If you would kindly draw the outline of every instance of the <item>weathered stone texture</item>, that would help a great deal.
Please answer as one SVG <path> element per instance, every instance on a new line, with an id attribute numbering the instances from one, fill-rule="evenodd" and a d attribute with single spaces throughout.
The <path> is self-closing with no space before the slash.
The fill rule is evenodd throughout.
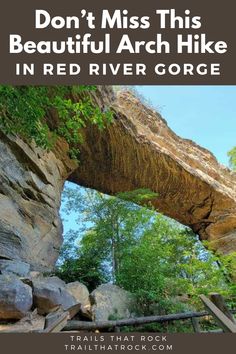
<path id="1" fill-rule="evenodd" d="M 75 298 L 76 302 L 81 304 L 81 312 L 85 314 L 85 315 L 90 313 L 90 310 L 91 306 L 89 296 L 89 292 L 86 286 L 78 281 L 74 281 L 76 282 L 73 282 L 66 284 L 66 290 Z"/>
<path id="2" fill-rule="evenodd" d="M 21 277 L 27 277 L 29 274 L 30 269 L 30 265 L 27 263 L 20 261 L 1 259 L 0 260 L 0 272 L 3 274 L 7 274 L 12 273 Z"/>
<path id="3" fill-rule="evenodd" d="M 102 284 L 91 293 L 90 296 L 92 307 L 92 316 L 95 321 L 104 320 L 115 319 L 130 318 L 134 310 L 135 304 L 134 298 L 131 293 L 115 285 L 111 284 Z"/>
<path id="4" fill-rule="evenodd" d="M 65 310 L 72 306 L 76 304 L 76 300 L 67 290 L 63 281 L 56 277 L 49 277 L 47 278 L 39 278 L 33 279 L 33 295 L 34 305 L 38 310 L 38 314 L 48 314 L 51 310 L 57 306 L 61 305 L 61 307 Z"/>
<path id="5" fill-rule="evenodd" d="M 55 153 L 42 151 L 42 149 L 36 148 L 28 145 L 18 138 L 10 137 L 0 134 L 0 258 L 25 261 L 31 265 L 32 269 L 49 270 L 54 266 L 62 240 L 62 227 L 59 212 L 61 192 L 64 182 L 68 175 L 74 167 L 66 155 L 68 149 L 67 145 L 61 141 L 55 149 Z M 56 157 L 57 153 L 60 159 Z"/>
<path id="6" fill-rule="evenodd" d="M 86 144 L 81 147 L 81 162 L 79 168 L 69 177 L 71 181 L 110 194 L 140 188 L 148 188 L 158 193 L 158 197 L 152 202 L 156 209 L 165 214 L 192 228 L 202 239 L 210 241 L 212 247 L 224 253 L 228 253 L 236 249 L 236 174 L 224 166 L 219 164 L 213 155 L 207 150 L 199 146 L 191 140 L 180 138 L 169 128 L 165 120 L 157 113 L 143 105 L 138 99 L 128 92 L 120 92 L 111 104 L 115 117 L 115 122 L 109 128 L 102 132 L 95 128 L 87 129 L 85 133 Z"/>
<path id="7" fill-rule="evenodd" d="M 0 275 L 0 320 L 5 319 L 20 319 L 24 317 L 31 308 L 33 299 L 32 296 L 32 291 L 31 287 L 25 284 L 18 279 L 15 275 L 9 274 Z"/>

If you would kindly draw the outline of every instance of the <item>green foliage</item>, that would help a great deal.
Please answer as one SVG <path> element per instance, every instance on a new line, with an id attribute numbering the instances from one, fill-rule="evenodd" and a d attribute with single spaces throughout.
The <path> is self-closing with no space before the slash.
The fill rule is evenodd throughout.
<path id="1" fill-rule="evenodd" d="M 231 149 L 228 153 L 230 165 L 232 168 L 232 169 L 236 171 L 236 147 L 235 147 Z"/>
<path id="2" fill-rule="evenodd" d="M 88 124 L 96 124 L 99 128 L 103 128 L 105 124 L 111 122 L 112 116 L 110 111 L 103 113 L 97 106 L 93 104 L 88 94 L 89 91 L 96 90 L 96 86 L 21 86 L 17 87 L 0 85 L 0 129 L 8 134 L 16 134 L 30 143 L 33 139 L 37 145 L 45 149 L 52 149 L 57 137 L 64 137 L 70 146 L 70 153 L 72 158 L 76 158 L 78 154 L 78 146 L 82 141 L 82 137 L 80 130 Z M 48 119 L 50 112 L 57 118 L 52 121 Z M 75 101 L 73 97 L 83 97 Z"/>
<path id="3" fill-rule="evenodd" d="M 103 256 L 102 243 L 98 248 L 94 235 L 92 231 L 87 231 L 81 241 L 79 243 L 78 238 L 78 231 L 70 230 L 66 235 L 66 240 L 61 248 L 60 257 L 57 268 L 56 275 L 66 282 L 70 282 L 79 281 L 86 285 L 90 291 L 94 290 L 98 286 L 109 281 L 109 276 L 108 278 L 106 267 L 102 264 Z"/>
<path id="4" fill-rule="evenodd" d="M 70 257 L 65 260 L 57 270 L 55 274 L 56 275 L 66 282 L 70 282 L 79 281 L 88 287 L 89 291 L 92 291 L 101 284 L 108 282 L 108 277 L 101 264 L 101 260 L 97 255 L 96 249 L 93 253 L 90 249 L 89 254 L 79 253 L 77 258 Z"/>
<path id="5" fill-rule="evenodd" d="M 85 192 L 81 189 L 69 188 L 64 195 L 64 204 L 68 214 L 76 212 L 78 216 L 78 224 L 82 225 L 78 231 L 74 233 L 74 251 L 69 256 L 72 263 L 68 263 L 68 254 L 61 260 L 62 264 L 58 269 L 65 271 L 64 275 L 69 277 L 73 274 L 73 280 L 79 280 L 85 282 L 91 289 L 105 281 L 110 281 L 133 293 L 136 297 L 138 306 L 135 312 L 141 315 L 164 314 L 203 309 L 199 299 L 199 294 L 208 294 L 212 292 L 217 292 L 231 299 L 231 306 L 236 307 L 231 298 L 235 293 L 235 287 L 229 278 L 230 271 L 235 265 L 235 256 L 220 257 L 205 249 L 202 243 L 192 231 L 146 207 L 141 207 L 133 203 L 133 200 L 142 204 L 149 203 L 152 198 L 157 198 L 156 194 L 148 190 L 140 190 L 123 193 L 119 193 L 118 197 L 109 197 L 97 192 L 89 190 Z M 188 322 L 162 325 L 158 324 L 143 327 L 143 330 L 182 331 L 192 331 L 192 327 Z M 92 280 L 95 273 L 96 283 Z M 71 265 L 75 264 L 75 273 Z M 66 238 L 71 242 L 67 234 Z"/>
<path id="6" fill-rule="evenodd" d="M 118 309 L 115 308 L 113 311 L 115 311 L 113 313 L 109 315 L 108 320 L 114 321 L 122 319 L 118 314 Z"/>
<path id="7" fill-rule="evenodd" d="M 236 272 L 236 252 L 232 252 L 231 254 L 227 255 L 218 255 L 216 254 L 218 265 L 219 263 L 220 269 L 221 271 L 227 281 L 228 287 L 226 292 L 222 291 L 221 292 L 224 296 L 227 302 L 227 304 L 230 308 L 235 309 L 236 305 L 236 280 L 235 276 Z"/>
<path id="8" fill-rule="evenodd" d="M 148 204 L 148 201 L 150 201 L 158 196 L 157 193 L 155 193 L 148 189 L 137 189 L 132 191 L 126 192 L 121 192 L 116 195 L 116 197 L 128 202 L 137 203 L 139 204 L 142 203 Z"/>
<path id="9" fill-rule="evenodd" d="M 149 314 L 153 311 L 171 313 L 178 311 L 184 310 L 184 305 L 175 301 L 180 295 L 184 294 L 188 296 L 188 305 L 195 308 L 200 305 L 198 297 L 201 293 L 207 294 L 213 291 L 228 294 L 230 290 L 220 269 L 217 263 L 217 258 L 211 253 L 206 251 L 195 235 L 191 231 L 181 228 L 176 224 L 157 214 L 151 227 L 144 232 L 142 236 L 134 247 L 126 253 L 126 257 L 123 258 L 122 267 L 119 274 L 118 283 L 126 289 L 136 294 L 138 300 L 139 306 L 144 314 Z M 176 306 L 180 306 L 179 310 Z"/>
<path id="10" fill-rule="evenodd" d="M 83 194 L 79 193 L 75 193 L 75 189 L 67 188 L 64 195 L 66 202 L 66 210 L 68 214 L 72 211 L 76 211 L 80 217 L 78 221 L 79 224 L 89 222 L 90 227 L 84 230 L 84 235 L 79 242 L 79 257 L 90 254 L 91 250 L 96 250 L 94 257 L 98 257 L 102 265 L 103 274 L 106 272 L 108 279 L 115 283 L 123 255 L 123 250 L 132 246 L 140 235 L 144 227 L 149 224 L 153 212 L 147 209 L 143 209 L 129 201 L 133 199 L 140 202 L 149 201 L 157 195 L 148 190 L 140 190 L 130 193 L 120 193 L 119 197 L 109 197 L 97 192 L 89 190 Z M 62 257 L 64 257 L 68 243 L 66 242 L 62 251 Z M 69 245 L 74 242 L 69 241 Z M 83 221 L 81 220 L 82 215 Z"/>

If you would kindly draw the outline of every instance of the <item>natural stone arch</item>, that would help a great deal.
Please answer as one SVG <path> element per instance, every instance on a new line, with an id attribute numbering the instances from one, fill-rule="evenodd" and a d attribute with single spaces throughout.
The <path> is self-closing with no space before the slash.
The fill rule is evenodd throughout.
<path id="1" fill-rule="evenodd" d="M 213 248 L 223 253 L 229 253 L 236 250 L 236 175 L 225 167 L 220 165 L 210 152 L 200 147 L 190 140 L 182 139 L 171 131 L 162 117 L 144 105 L 130 93 L 122 92 L 115 96 L 110 87 L 100 87 L 93 98 L 103 109 L 110 108 L 114 111 L 114 123 L 101 132 L 97 127 L 90 127 L 84 131 L 84 143 L 81 148 L 79 167 L 69 159 L 67 154 L 68 146 L 64 141 L 59 140 L 53 152 L 47 153 L 33 146 L 29 146 L 19 139 L 1 135 L 0 150 L 0 258 L 19 259 L 30 263 L 33 269 L 50 270 L 54 266 L 62 240 L 62 231 L 59 213 L 61 192 L 67 179 L 83 186 L 90 187 L 109 194 L 145 187 L 157 192 L 159 196 L 152 202 L 156 209 L 190 227 L 204 239 L 209 240 Z"/>
<path id="2" fill-rule="evenodd" d="M 95 128 L 91 128 L 85 131 L 85 143 L 81 148 L 80 165 L 68 179 L 83 186 L 90 187 L 109 194 L 140 188 L 149 188 L 153 191 L 158 193 L 158 197 L 153 201 L 154 207 L 161 212 L 192 228 L 194 232 L 198 233 L 202 239 L 210 241 L 212 247 L 223 253 L 228 253 L 236 249 L 236 174 L 224 166 L 219 164 L 211 152 L 199 146 L 191 140 L 179 138 L 169 127 L 166 122 L 159 114 L 142 104 L 139 99 L 128 92 L 121 92 L 113 99 L 111 93 L 102 90 L 101 98 L 105 99 L 104 104 L 113 108 L 115 116 L 115 122 L 107 129 L 101 132 Z"/>

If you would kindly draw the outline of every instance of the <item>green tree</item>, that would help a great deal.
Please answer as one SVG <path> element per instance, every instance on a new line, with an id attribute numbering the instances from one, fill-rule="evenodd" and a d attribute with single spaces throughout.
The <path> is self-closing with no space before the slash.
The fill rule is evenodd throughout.
<path id="1" fill-rule="evenodd" d="M 123 260 L 118 279 L 118 283 L 126 289 L 136 294 L 140 307 L 145 314 L 151 314 L 153 306 L 160 313 L 161 311 L 172 312 L 176 306 L 174 299 L 180 295 L 184 294 L 189 296 L 189 304 L 198 305 L 198 295 L 201 293 L 208 293 L 212 291 L 223 291 L 227 292 L 227 284 L 213 254 L 206 251 L 196 236 L 189 230 L 184 228 L 160 215 L 156 215 L 151 227 L 145 231 L 137 244 L 127 253 Z"/>
<path id="2" fill-rule="evenodd" d="M 228 153 L 230 165 L 232 168 L 232 169 L 236 171 L 236 147 L 235 147 L 231 149 Z"/>
<path id="3" fill-rule="evenodd" d="M 215 291 L 227 295 L 232 295 L 232 289 L 226 277 L 227 267 L 232 260 L 228 260 L 228 264 L 219 266 L 218 256 L 207 250 L 194 233 L 181 225 L 157 213 L 151 209 L 137 205 L 133 201 L 146 204 L 156 195 L 147 190 L 141 190 L 119 194 L 119 198 L 106 196 L 98 192 L 89 190 L 85 193 L 82 189 L 78 192 L 73 188 L 67 190 L 64 196 L 66 200 L 65 207 L 69 215 L 72 211 L 77 212 L 79 225 L 83 225 L 79 231 L 74 234 L 76 240 L 74 254 L 74 264 L 79 270 L 80 280 L 88 282 L 91 289 L 95 283 L 91 280 L 91 270 L 96 276 L 96 285 L 104 280 L 111 281 L 136 295 L 140 312 L 148 315 L 154 313 L 169 313 L 179 311 L 191 306 L 199 307 L 199 294 Z M 184 295 L 188 297 L 187 305 L 177 299 Z M 72 262 L 67 268 L 70 277 Z M 92 259 L 93 265 L 88 264 Z"/>
<path id="4" fill-rule="evenodd" d="M 103 262 L 104 258 L 104 251 L 101 243 L 97 243 L 95 235 L 92 231 L 85 233 L 81 241 L 76 243 L 78 236 L 77 232 L 70 230 L 66 236 L 66 241 L 62 247 L 60 260 L 58 265 L 56 274 L 62 279 L 67 282 L 72 282 L 78 280 L 86 285 L 90 291 L 94 290 L 98 286 L 109 281 L 109 273 L 106 268 L 106 266 Z"/>
<path id="5" fill-rule="evenodd" d="M 79 253 L 95 248 L 100 256 L 101 261 L 106 265 L 107 271 L 110 276 L 110 279 L 114 284 L 118 275 L 124 252 L 126 250 L 133 246 L 145 227 L 147 227 L 154 212 L 146 208 L 142 208 L 130 201 L 132 200 L 142 202 L 146 202 L 156 196 L 156 194 L 144 189 L 126 193 L 121 193 L 116 197 L 109 197 L 103 194 L 89 190 L 85 193 L 75 193 L 75 189 L 67 189 L 65 193 L 65 197 L 67 201 L 65 210 L 69 213 L 76 210 L 80 215 L 78 223 L 81 223 L 81 214 L 83 217 L 83 223 L 90 223 L 89 230 L 79 242 Z"/>

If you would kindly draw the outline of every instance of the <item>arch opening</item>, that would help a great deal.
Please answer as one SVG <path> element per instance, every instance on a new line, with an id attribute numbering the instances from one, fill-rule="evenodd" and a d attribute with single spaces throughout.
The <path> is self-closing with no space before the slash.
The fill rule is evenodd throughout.
<path id="1" fill-rule="evenodd" d="M 134 198 L 143 198 L 151 191 L 147 190 L 138 190 L 111 197 L 94 190 L 75 185 L 67 181 L 62 198 L 61 214 L 64 224 L 64 241 L 61 254 L 57 266 L 57 275 L 67 282 L 79 281 L 86 285 L 91 292 L 104 283 L 114 284 L 134 294 L 137 300 L 139 314 L 148 315 L 159 313 L 162 305 L 164 312 L 186 311 L 191 308 L 198 309 L 200 305 L 198 297 L 199 293 L 222 291 L 230 297 L 231 293 L 230 281 L 227 274 L 222 271 L 222 265 L 217 257 L 204 247 L 198 236 L 189 228 L 159 213 L 150 207 L 151 196 L 148 195 L 146 206 L 137 205 L 137 199 L 133 202 Z"/>

